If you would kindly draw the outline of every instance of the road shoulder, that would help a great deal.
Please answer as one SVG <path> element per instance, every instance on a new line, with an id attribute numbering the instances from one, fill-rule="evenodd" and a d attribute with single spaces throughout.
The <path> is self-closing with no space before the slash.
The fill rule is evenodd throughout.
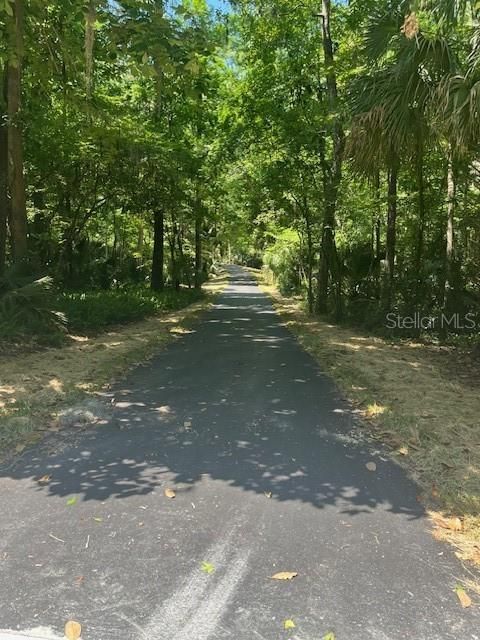
<path id="1" fill-rule="evenodd" d="M 478 416 L 480 412 L 480 395 L 476 386 L 466 384 L 458 377 L 450 377 L 444 359 L 429 346 L 412 342 L 394 343 L 310 316 L 303 309 L 300 301 L 282 296 L 259 270 L 251 270 L 256 276 L 263 291 L 269 294 L 285 324 L 294 334 L 300 343 L 319 363 L 324 372 L 331 376 L 362 419 L 362 423 L 372 436 L 388 446 L 394 459 L 405 468 L 420 486 L 419 499 L 426 505 L 434 525 L 434 536 L 454 544 L 458 558 L 480 565 L 480 448 L 478 444 Z M 478 576 L 473 575 L 472 587 L 480 591 Z"/>
<path id="2" fill-rule="evenodd" d="M 94 337 L 78 336 L 67 346 L 0 358 L 0 462 L 5 462 L 12 454 L 20 455 L 28 447 L 41 441 L 47 433 L 60 431 L 63 427 L 82 426 L 101 421 L 101 399 L 112 382 L 121 378 L 134 367 L 148 360 L 173 340 L 191 330 L 191 324 L 213 305 L 215 298 L 228 283 L 224 273 L 210 280 L 203 288 L 207 294 L 204 299 L 172 313 L 156 315 L 141 321 L 123 325 Z"/>

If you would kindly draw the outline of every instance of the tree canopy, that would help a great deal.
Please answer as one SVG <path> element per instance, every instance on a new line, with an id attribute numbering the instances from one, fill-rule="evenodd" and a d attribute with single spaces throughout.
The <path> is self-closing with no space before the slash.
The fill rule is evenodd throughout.
<path id="1" fill-rule="evenodd" d="M 480 257 L 479 190 L 480 56 L 479 5 L 474 1 L 388 0 L 336 2 L 329 0 L 232 0 L 229 10 L 218 11 L 202 0 L 55 0 L 3 0 L 0 9 L 0 274 L 21 263 L 38 276 L 47 274 L 63 290 L 107 289 L 144 282 L 153 289 L 199 287 L 216 261 L 235 260 L 253 266 L 268 265 L 283 291 L 304 295 L 309 311 L 377 326 L 388 311 L 434 313 L 478 313 L 480 306 L 478 271 Z"/>

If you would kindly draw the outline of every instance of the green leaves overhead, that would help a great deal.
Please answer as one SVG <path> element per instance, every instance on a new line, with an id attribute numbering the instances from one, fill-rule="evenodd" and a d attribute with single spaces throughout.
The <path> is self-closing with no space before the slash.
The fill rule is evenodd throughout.
<path id="1" fill-rule="evenodd" d="M 29 252 L 36 267 L 70 288 L 119 286 L 152 278 L 154 257 L 165 271 L 165 284 L 194 286 L 212 262 L 226 257 L 259 266 L 266 261 L 284 291 L 305 294 L 310 310 L 378 322 L 389 307 L 411 311 L 422 304 L 430 314 L 446 305 L 446 292 L 455 289 L 465 309 L 477 298 L 478 234 L 478 145 L 480 118 L 477 9 L 474 3 L 373 0 L 334 2 L 275 0 L 235 0 L 229 16 L 210 10 L 206 0 L 180 0 L 174 5 L 157 0 L 77 0 L 25 2 L 22 47 L 13 46 L 12 0 L 0 0 L 0 62 L 15 69 L 16 57 L 23 62 L 21 108 L 12 119 L 1 116 L 23 139 L 26 182 Z"/>

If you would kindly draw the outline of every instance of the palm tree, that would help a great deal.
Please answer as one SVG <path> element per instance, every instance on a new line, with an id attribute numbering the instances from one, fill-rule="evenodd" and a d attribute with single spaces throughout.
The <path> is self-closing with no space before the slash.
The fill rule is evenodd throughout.
<path id="1" fill-rule="evenodd" d="M 387 283 L 384 294 L 386 306 L 391 306 L 395 276 L 396 230 L 397 204 L 397 183 L 401 160 L 410 160 L 415 169 L 418 214 L 417 235 L 414 262 L 414 270 L 417 275 L 416 303 L 420 296 L 422 279 L 421 268 L 423 251 L 426 207 L 423 169 L 425 152 L 433 133 L 428 121 L 429 110 L 438 82 L 452 67 L 451 48 L 447 40 L 437 34 L 431 35 L 422 32 L 416 14 L 410 12 L 405 15 L 404 11 L 409 9 L 409 3 L 402 1 L 385 13 L 380 13 L 365 34 L 365 52 L 368 60 L 376 66 L 362 80 L 362 89 L 354 94 L 352 131 L 349 143 L 349 151 L 356 167 L 361 173 L 372 174 L 384 165 L 387 169 L 388 183 L 388 202 L 386 243 Z"/>

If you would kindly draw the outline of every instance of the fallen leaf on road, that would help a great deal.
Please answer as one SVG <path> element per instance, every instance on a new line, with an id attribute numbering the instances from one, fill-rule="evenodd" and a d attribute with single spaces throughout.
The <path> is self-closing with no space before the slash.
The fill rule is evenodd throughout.
<path id="1" fill-rule="evenodd" d="M 166 488 L 164 492 L 164 494 L 167 498 L 172 499 L 174 499 L 176 496 L 176 491 L 170 488 Z"/>
<path id="2" fill-rule="evenodd" d="M 38 483 L 41 484 L 45 484 L 49 483 L 51 479 L 51 475 L 47 474 L 44 475 L 38 479 Z"/>
<path id="3" fill-rule="evenodd" d="M 335 640 L 335 634 L 333 632 L 329 632 L 321 639 L 324 640 Z"/>
<path id="4" fill-rule="evenodd" d="M 76 504 L 77 500 L 77 498 L 75 497 L 71 497 L 73 498 L 68 499 L 66 503 L 67 506 L 72 506 Z"/>
<path id="5" fill-rule="evenodd" d="M 78 587 L 79 586 L 83 583 L 84 579 L 85 579 L 83 575 L 82 575 L 75 577 L 75 583 Z"/>
<path id="6" fill-rule="evenodd" d="M 67 640 L 77 640 L 80 638 L 82 630 L 81 624 L 75 621 L 71 620 L 65 624 L 64 634 Z"/>
<path id="7" fill-rule="evenodd" d="M 264 495 L 268 498 L 270 499 L 272 496 L 272 492 L 268 491 L 264 492 Z"/>
<path id="8" fill-rule="evenodd" d="M 98 523 L 99 523 L 103 522 L 103 518 L 99 517 L 94 517 L 93 520 Z"/>
<path id="9" fill-rule="evenodd" d="M 210 575 L 211 574 L 215 571 L 215 567 L 210 563 L 206 562 L 203 562 L 201 566 L 201 570 L 206 573 Z"/>
<path id="10" fill-rule="evenodd" d="M 296 626 L 293 620 L 289 619 L 288 619 L 284 621 L 284 629 L 287 630 L 293 629 L 297 627 Z"/>
<path id="11" fill-rule="evenodd" d="M 377 467 L 377 466 L 375 462 L 369 462 L 365 465 L 368 470 L 372 472 L 376 471 Z"/>
<path id="12" fill-rule="evenodd" d="M 297 572 L 279 572 L 271 576 L 271 579 L 278 580 L 291 580 L 299 575 L 298 574 Z"/>
<path id="13" fill-rule="evenodd" d="M 472 602 L 470 597 L 462 586 L 457 586 L 455 590 L 458 598 L 463 609 L 464 608 L 468 608 L 471 606 Z"/>

